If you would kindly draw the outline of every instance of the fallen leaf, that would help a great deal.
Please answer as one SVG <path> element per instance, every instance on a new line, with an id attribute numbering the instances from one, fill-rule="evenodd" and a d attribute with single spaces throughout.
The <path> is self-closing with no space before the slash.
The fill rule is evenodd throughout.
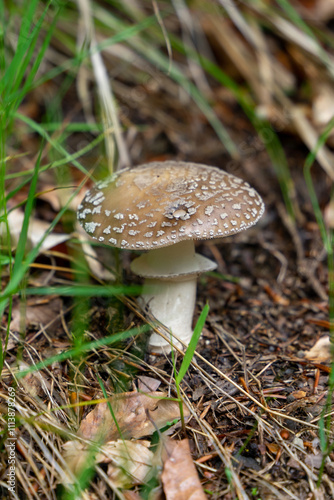
<path id="1" fill-rule="evenodd" d="M 129 488 L 135 485 L 143 484 L 148 478 L 152 469 L 153 452 L 149 449 L 150 441 L 138 441 L 118 440 L 116 441 L 107 443 L 103 448 L 103 452 L 98 454 L 97 461 L 100 462 L 109 463 L 107 474 L 115 486 L 119 488 Z"/>
<path id="2" fill-rule="evenodd" d="M 269 451 L 274 454 L 278 453 L 280 450 L 281 449 L 279 445 L 275 443 L 271 443 L 267 442 L 265 443 Z"/>
<path id="3" fill-rule="evenodd" d="M 68 441 L 62 445 L 64 451 L 63 455 L 69 469 L 76 477 L 81 472 L 86 465 L 89 452 L 85 443 L 78 441 Z"/>
<path id="4" fill-rule="evenodd" d="M 28 244 L 32 249 L 38 244 L 50 226 L 47 222 L 36 218 L 30 217 L 30 220 L 28 230 Z M 12 242 L 15 244 L 18 242 L 22 227 L 24 216 L 23 210 L 15 209 L 9 213 L 7 219 Z M 65 241 L 71 238 L 69 234 L 50 233 L 44 240 L 39 249 L 40 253 L 46 250 L 48 250 Z"/>
<path id="5" fill-rule="evenodd" d="M 164 463 L 162 475 L 161 477 L 166 500 L 206 500 L 207 498 L 203 491 L 190 451 L 188 440 L 185 439 L 181 441 L 166 441 L 165 446 L 167 457 Z"/>
<path id="6" fill-rule="evenodd" d="M 319 469 L 320 469 L 323 460 L 323 456 L 320 452 L 319 454 L 311 454 L 306 456 L 305 459 L 305 464 L 312 468 Z"/>
<path id="7" fill-rule="evenodd" d="M 287 463 L 287 466 L 294 469 L 298 470 L 302 470 L 302 468 L 299 462 L 293 458 L 290 458 Z"/>
<path id="8" fill-rule="evenodd" d="M 138 390 L 141 392 L 145 392 L 145 393 L 149 392 L 156 391 L 161 384 L 161 383 L 162 382 L 157 379 L 143 375 L 138 377 Z"/>
<path id="9" fill-rule="evenodd" d="M 99 259 L 97 254 L 95 250 L 87 240 L 87 235 L 83 229 L 77 221 L 76 228 L 78 237 L 81 242 L 82 248 L 83 253 L 86 259 L 88 265 L 93 274 L 99 278 L 105 280 L 110 281 L 115 280 L 115 275 L 103 266 Z"/>
<path id="10" fill-rule="evenodd" d="M 10 331 L 9 334 L 7 346 L 6 351 L 9 351 L 14 348 L 21 342 L 22 342 L 22 338 L 20 334 L 17 332 Z M 5 342 L 3 338 L 2 341 L 5 346 Z"/>
<path id="11" fill-rule="evenodd" d="M 93 459 L 93 453 L 87 444 L 77 441 L 69 441 L 63 445 L 65 459 L 69 469 L 75 476 L 79 475 L 86 466 L 90 457 L 94 460 L 94 464 L 104 463 L 108 465 L 108 476 L 116 487 L 121 488 L 129 488 L 136 485 L 143 484 L 147 479 L 152 469 L 153 453 L 149 448 L 151 442 L 143 440 L 141 441 L 118 440 L 111 441 L 99 447 L 99 450 Z"/>
<path id="12" fill-rule="evenodd" d="M 58 297 L 48 297 L 47 299 L 39 297 L 33 297 L 28 300 L 23 309 L 24 319 L 24 324 L 25 328 L 29 328 L 30 326 L 35 325 L 38 327 L 41 325 L 45 326 L 51 322 L 53 329 L 61 323 L 60 313 L 62 305 L 62 300 Z M 21 318 L 22 306 L 18 300 L 14 305 L 12 311 L 12 318 L 10 324 L 10 331 L 22 331 Z"/>
<path id="13" fill-rule="evenodd" d="M 292 396 L 296 399 L 301 399 L 305 398 L 307 394 L 306 392 L 301 390 L 297 390 L 297 391 L 292 392 Z"/>
<path id="14" fill-rule="evenodd" d="M 61 209 L 68 201 L 73 194 L 73 188 L 69 187 L 61 187 L 60 189 L 56 189 L 50 184 L 45 184 L 43 191 L 39 193 L 38 198 L 43 200 L 50 204 L 50 205 L 55 212 L 59 212 Z M 71 206 L 74 211 L 76 210 L 76 206 Z M 79 201 L 76 203 L 79 204 Z"/>
<path id="15" fill-rule="evenodd" d="M 152 434 L 156 429 L 164 426 L 169 422 L 180 417 L 179 403 L 166 399 L 166 394 L 162 392 L 152 392 L 148 393 L 128 392 L 130 393 L 115 394 L 109 400 L 115 419 L 115 421 L 106 402 L 98 404 L 85 418 L 81 423 L 79 430 L 80 436 L 86 439 L 95 440 L 102 437 L 104 442 L 118 439 L 120 437 L 124 439 L 131 438 L 138 438 Z M 184 407 L 184 415 L 188 417 L 189 411 Z"/>
<path id="16" fill-rule="evenodd" d="M 305 359 L 312 360 L 318 362 L 325 362 L 331 360 L 331 347 L 330 338 L 327 334 L 327 336 L 321 337 L 310 350 L 305 353 Z"/>
<path id="17" fill-rule="evenodd" d="M 300 437 L 296 436 L 292 441 L 294 446 L 298 449 L 302 451 L 306 450 L 305 449 L 304 442 Z"/>
<path id="18" fill-rule="evenodd" d="M 50 382 L 45 378 L 42 371 L 36 371 L 28 374 L 20 380 L 20 384 L 25 388 L 26 392 L 30 394 L 33 397 L 35 397 L 44 393 L 44 394 L 49 392 L 51 388 Z M 29 369 L 29 365 L 21 360 L 18 365 L 19 370 L 22 371 Z"/>
<path id="19" fill-rule="evenodd" d="M 122 492 L 123 496 L 124 496 L 125 500 L 142 500 L 142 498 L 137 492 L 130 490 L 128 491 L 126 491 Z"/>

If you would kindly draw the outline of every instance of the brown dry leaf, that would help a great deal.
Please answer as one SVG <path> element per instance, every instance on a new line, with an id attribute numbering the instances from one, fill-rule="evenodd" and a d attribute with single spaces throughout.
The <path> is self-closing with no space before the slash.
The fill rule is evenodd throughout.
<path id="1" fill-rule="evenodd" d="M 145 393 L 149 392 L 156 391 L 161 384 L 161 381 L 157 379 L 143 375 L 138 377 L 138 390 L 141 392 L 145 392 Z"/>
<path id="2" fill-rule="evenodd" d="M 87 458 L 89 453 L 87 450 L 87 444 L 77 441 L 69 441 L 63 444 L 63 449 L 64 451 L 63 455 L 66 462 L 70 471 L 76 476 L 81 472 L 87 463 Z"/>
<path id="3" fill-rule="evenodd" d="M 8 342 L 7 344 L 6 351 L 9 351 L 17 346 L 22 340 L 22 339 L 21 335 L 17 332 L 10 331 L 9 334 Z M 2 340 L 4 340 L 3 338 Z"/>
<path id="4" fill-rule="evenodd" d="M 293 458 L 290 458 L 287 463 L 287 466 L 294 469 L 298 470 L 302 470 L 302 466 L 301 466 L 299 461 Z"/>
<path id="5" fill-rule="evenodd" d="M 177 402 L 166 399 L 166 394 L 162 392 L 151 392 L 146 394 L 135 392 L 116 394 L 109 399 L 114 415 L 123 439 L 132 438 L 138 438 L 152 434 L 157 428 L 161 428 L 169 422 L 176 418 L 180 418 L 179 406 Z M 97 405 L 94 410 L 87 415 L 81 423 L 79 430 L 79 434 L 86 439 L 94 440 L 103 437 L 103 442 L 115 440 L 120 437 L 119 432 L 107 403 L 105 402 Z M 184 407 L 184 415 L 188 417 L 189 411 Z"/>
<path id="6" fill-rule="evenodd" d="M 94 464 L 104 463 L 108 463 L 108 476 L 116 487 L 121 488 L 127 488 L 144 483 L 147 479 L 152 469 L 153 452 L 149 450 L 150 442 L 142 440 L 143 441 L 116 440 L 118 441 L 111 441 L 101 446 L 94 459 Z M 70 470 L 74 475 L 78 475 L 87 464 L 91 452 L 86 444 L 78 441 L 70 441 L 64 444 L 64 457 Z"/>
<path id="7" fill-rule="evenodd" d="M 45 393 L 49 391 L 51 387 L 49 382 L 44 376 L 42 371 L 37 371 L 32 373 L 27 374 L 24 378 L 21 379 L 20 383 L 31 396 L 35 397 L 39 395 L 43 392 Z M 26 363 L 20 360 L 18 367 L 20 371 L 27 370 L 30 366 Z"/>
<path id="8" fill-rule="evenodd" d="M 33 325 L 42 325 L 44 326 L 51 322 L 54 330 L 61 322 L 60 315 L 58 321 L 56 318 L 60 313 L 62 305 L 62 300 L 58 297 L 50 297 L 46 299 L 39 297 L 33 297 L 28 300 L 26 305 L 23 310 L 25 327 L 28 328 Z M 10 331 L 21 331 L 21 306 L 19 302 L 14 304 L 12 311 L 12 319 L 10 325 Z"/>
<path id="9" fill-rule="evenodd" d="M 278 453 L 280 449 L 280 447 L 277 443 L 273 443 L 265 442 L 266 445 L 269 451 L 274 454 Z"/>
<path id="10" fill-rule="evenodd" d="M 128 491 L 126 491 L 122 492 L 123 496 L 124 496 L 125 500 L 142 500 L 142 498 L 137 492 L 130 490 Z"/>
<path id="11" fill-rule="evenodd" d="M 109 463 L 108 468 L 108 475 L 112 482 L 119 488 L 127 488 L 144 483 L 147 479 L 152 469 L 152 462 L 154 455 L 150 449 L 149 451 L 150 441 L 138 441 L 118 440 L 116 441 L 107 443 L 103 448 L 103 454 L 98 454 L 97 459 L 100 462 Z"/>
<path id="12" fill-rule="evenodd" d="M 331 360 L 331 347 L 330 338 L 327 334 L 327 336 L 321 337 L 310 350 L 305 353 L 305 358 L 319 363 L 322 362 L 326 362 Z"/>
<path id="13" fill-rule="evenodd" d="M 307 394 L 306 392 L 301 390 L 297 390 L 297 391 L 292 392 L 292 396 L 296 399 L 301 399 L 305 398 Z"/>
<path id="14" fill-rule="evenodd" d="M 165 447 L 167 454 L 167 458 L 164 463 L 162 475 L 161 477 L 166 498 L 166 500 L 206 500 L 207 498 L 203 491 L 190 451 L 188 440 L 185 439 L 181 441 L 174 441 L 170 440 L 165 442 Z"/>
<path id="15" fill-rule="evenodd" d="M 49 203 L 52 208 L 55 212 L 59 212 L 66 203 L 73 193 L 73 188 L 69 187 L 61 187 L 60 189 L 56 189 L 50 184 L 46 184 L 43 188 L 43 192 L 39 193 L 38 199 L 39 198 Z M 75 200 L 77 201 L 77 205 L 71 205 L 73 210 L 75 211 L 79 201 Z"/>
<path id="16" fill-rule="evenodd" d="M 320 452 L 319 454 L 311 454 L 306 456 L 305 460 L 305 464 L 309 466 L 312 470 L 314 468 L 316 469 L 320 469 L 321 466 L 323 461 L 323 456 Z"/>

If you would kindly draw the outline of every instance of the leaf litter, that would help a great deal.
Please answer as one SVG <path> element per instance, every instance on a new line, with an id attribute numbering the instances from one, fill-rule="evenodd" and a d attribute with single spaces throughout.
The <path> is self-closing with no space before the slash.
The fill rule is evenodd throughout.
<path id="1" fill-rule="evenodd" d="M 164 451 L 166 457 L 164 461 L 163 470 L 161 478 L 167 500 L 204 500 L 207 498 L 202 489 L 191 454 L 188 440 L 184 439 L 180 441 L 169 440 L 165 442 Z"/>
<path id="2" fill-rule="evenodd" d="M 82 420 L 79 430 L 79 435 L 85 439 L 98 439 L 100 435 L 106 441 L 114 440 L 120 437 L 124 439 L 129 438 L 133 438 L 137 439 L 151 434 L 176 418 L 180 419 L 180 411 L 178 402 L 169 400 L 166 393 L 158 392 L 144 393 L 134 392 L 117 394 L 108 399 L 108 402 L 100 403 Z M 185 416 L 190 415 L 186 407 L 184 408 Z M 109 405 L 111 405 L 112 411 L 110 409 Z"/>
<path id="3" fill-rule="evenodd" d="M 134 392 L 117 394 L 109 398 L 107 402 L 98 403 L 81 422 L 78 432 L 79 441 L 69 441 L 64 444 L 64 457 L 71 471 L 76 475 L 85 467 L 91 452 L 91 447 L 94 442 L 98 447 L 98 451 L 94 456 L 94 463 L 108 463 L 108 476 L 115 486 L 119 488 L 129 488 L 148 480 L 153 470 L 153 462 L 157 463 L 157 457 L 160 453 L 159 449 L 155 454 L 149 449 L 151 442 L 140 438 L 150 435 L 181 417 L 179 403 L 168 399 L 166 393 L 157 392 Z M 189 416 L 189 412 L 185 406 L 182 411 L 185 419 Z"/>

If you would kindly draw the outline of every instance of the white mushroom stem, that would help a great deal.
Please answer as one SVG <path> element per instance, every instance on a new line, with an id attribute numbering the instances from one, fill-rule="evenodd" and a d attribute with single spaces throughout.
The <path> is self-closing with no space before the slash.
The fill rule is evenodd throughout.
<path id="1" fill-rule="evenodd" d="M 196 298 L 196 276 L 188 280 L 180 282 L 176 281 L 163 281 L 156 279 L 149 279 L 145 280 L 145 290 L 141 298 L 153 316 L 169 329 L 174 334 L 182 340 L 186 346 L 189 344 L 192 334 L 192 323 Z M 170 350 L 170 346 L 159 334 L 154 332 L 151 336 L 149 342 L 149 351 L 162 352 L 168 353 Z M 183 346 L 172 337 L 171 339 L 173 344 L 181 348 Z M 162 331 L 165 335 L 167 331 Z"/>
<path id="2" fill-rule="evenodd" d="M 194 240 L 186 240 L 173 245 L 149 251 L 133 261 L 131 267 L 133 272 L 145 278 L 144 291 L 142 295 L 143 302 L 156 319 L 168 328 L 187 346 L 192 336 L 192 323 L 196 298 L 196 287 L 197 277 L 204 272 L 215 269 L 217 265 L 207 258 L 195 253 Z M 159 334 L 153 333 L 149 342 L 149 350 L 157 352 L 170 352 L 170 346 Z M 182 347 L 174 338 L 173 344 Z"/>

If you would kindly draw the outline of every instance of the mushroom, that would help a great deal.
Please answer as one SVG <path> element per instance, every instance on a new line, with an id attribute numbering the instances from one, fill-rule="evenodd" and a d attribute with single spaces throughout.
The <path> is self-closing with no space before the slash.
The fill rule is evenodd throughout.
<path id="1" fill-rule="evenodd" d="M 264 212 L 264 204 L 260 196 L 247 182 L 215 167 L 192 163 L 167 161 L 145 164 L 132 169 L 123 170 L 104 181 L 98 183 L 87 194 L 78 208 L 78 218 L 85 231 L 93 238 L 108 245 L 124 249 L 149 251 L 134 260 L 131 265 L 132 272 L 146 279 L 141 299 L 156 319 L 169 328 L 187 347 L 192 335 L 192 322 L 195 304 L 197 278 L 201 273 L 216 269 L 216 263 L 195 252 L 194 241 L 228 236 L 254 225 Z M 170 346 L 158 333 L 152 333 L 149 342 L 149 350 L 157 352 L 170 352 Z M 172 344 L 180 346 L 174 339 Z"/>

